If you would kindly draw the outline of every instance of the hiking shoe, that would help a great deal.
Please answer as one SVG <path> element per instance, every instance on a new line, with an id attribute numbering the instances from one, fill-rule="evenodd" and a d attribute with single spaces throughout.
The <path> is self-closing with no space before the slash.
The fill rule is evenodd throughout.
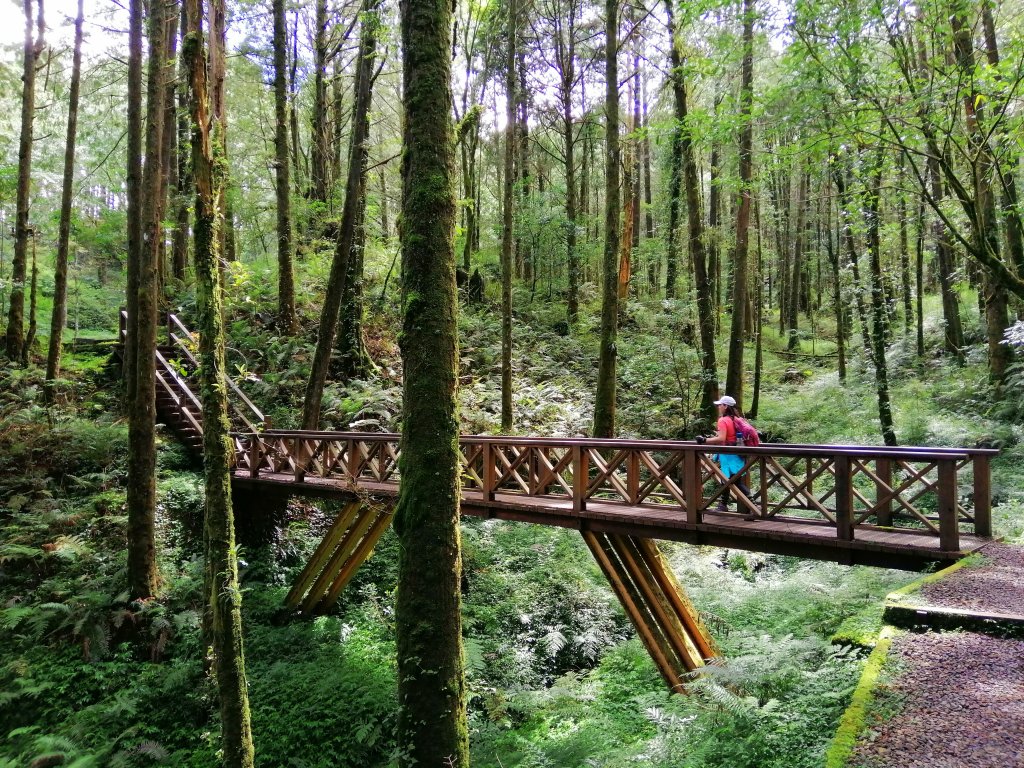
<path id="1" fill-rule="evenodd" d="M 728 506 L 723 502 L 719 501 L 716 506 L 714 510 L 716 512 L 728 512 L 729 510 Z"/>

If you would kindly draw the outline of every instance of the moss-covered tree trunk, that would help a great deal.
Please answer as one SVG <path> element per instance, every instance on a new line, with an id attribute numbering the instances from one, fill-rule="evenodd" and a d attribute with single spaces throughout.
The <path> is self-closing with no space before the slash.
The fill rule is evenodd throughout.
<path id="1" fill-rule="evenodd" d="M 250 768 L 254 759 L 243 650 L 241 618 L 241 594 L 239 589 L 230 481 L 231 447 L 227 406 L 221 285 L 219 273 L 214 149 L 220 138 L 211 135 L 211 116 L 209 110 L 200 0 L 187 0 L 187 24 L 182 51 L 187 65 L 192 126 L 191 153 L 196 188 L 194 237 L 198 319 L 199 323 L 205 493 L 206 602 L 210 624 L 206 632 L 211 642 L 220 706 L 224 766 L 231 768 Z"/>
<path id="2" fill-rule="evenodd" d="M 166 36 L 164 27 L 166 4 L 156 1 L 151 8 L 148 20 L 149 61 L 147 67 L 147 103 L 144 164 L 141 191 L 141 209 L 142 235 L 138 259 L 138 278 L 133 329 L 135 370 L 134 390 L 129 409 L 129 451 L 127 497 L 128 509 L 128 578 L 131 598 L 144 598 L 156 594 L 158 578 L 156 562 L 156 453 L 155 436 L 156 404 L 157 272 L 162 231 L 161 179 L 163 174 L 162 155 L 163 104 Z"/>
<path id="3" fill-rule="evenodd" d="M 69 106 L 64 163 L 57 254 L 55 266 L 53 304 L 51 318 L 46 377 L 47 384 L 46 397 L 48 402 L 53 402 L 54 383 L 60 373 L 63 330 L 66 324 L 67 306 L 67 273 L 70 236 L 70 225 L 74 178 L 74 161 L 81 74 L 81 55 L 83 16 L 83 0 L 78 0 L 71 77 L 69 92 Z"/>
<path id="4" fill-rule="evenodd" d="M 293 334 L 298 330 L 295 306 L 295 292 L 293 262 L 294 254 L 290 200 L 291 193 L 289 175 L 287 109 L 287 35 L 284 0 L 273 0 L 273 46 L 275 113 L 275 168 L 278 258 L 278 314 L 281 327 L 286 333 Z"/>
<path id="5" fill-rule="evenodd" d="M 458 351 L 454 234 L 456 212 L 454 138 L 451 111 L 450 65 L 452 6 L 447 0 L 403 0 L 400 5 L 403 58 L 403 180 L 401 237 L 403 326 L 401 344 L 404 372 L 401 484 L 395 523 L 401 545 L 396 620 L 399 708 L 398 730 L 400 766 L 452 766 L 464 768 L 469 764 L 461 620 L 461 565 L 459 523 L 460 482 L 457 409 Z"/>
<path id="6" fill-rule="evenodd" d="M 320 318 L 318 337 L 303 403 L 302 429 L 316 430 L 319 423 L 323 392 L 329 368 L 350 266 L 352 252 L 356 242 L 357 227 L 361 217 L 360 210 L 365 207 L 366 159 L 369 123 L 367 119 L 372 93 L 371 87 L 374 67 L 378 21 L 375 11 L 375 0 L 365 0 L 356 78 L 356 96 L 354 104 L 345 197 L 340 228 Z"/>
<path id="7" fill-rule="evenodd" d="M 620 229 L 620 193 L 619 90 L 617 61 L 619 0 L 605 0 L 605 39 L 606 89 L 605 95 L 606 127 L 605 225 L 603 259 L 603 282 L 598 376 L 596 390 L 593 433 L 594 437 L 611 437 L 615 433 L 618 296 Z"/>
<path id="8" fill-rule="evenodd" d="M 516 139 L 518 127 L 516 110 L 517 78 L 516 65 L 518 20 L 518 5 L 516 0 L 511 0 L 508 6 L 507 32 L 505 66 L 506 116 L 502 205 L 502 233 L 500 257 L 501 275 L 501 430 L 509 433 L 513 424 L 512 397 L 512 285 L 514 226 L 514 198 Z"/>
<path id="9" fill-rule="evenodd" d="M 35 82 L 36 62 L 44 46 L 43 32 L 44 28 L 42 0 L 38 4 L 38 19 L 34 20 L 31 0 L 24 0 L 25 30 L 23 58 L 21 126 L 18 156 L 18 172 L 16 194 L 16 216 L 11 281 L 11 292 L 5 341 L 7 358 L 14 361 L 20 361 L 23 355 L 24 333 L 24 291 L 27 268 L 28 241 L 31 236 L 29 221 L 33 127 L 35 107 Z M 37 22 L 38 36 L 33 36 L 33 22 Z"/>

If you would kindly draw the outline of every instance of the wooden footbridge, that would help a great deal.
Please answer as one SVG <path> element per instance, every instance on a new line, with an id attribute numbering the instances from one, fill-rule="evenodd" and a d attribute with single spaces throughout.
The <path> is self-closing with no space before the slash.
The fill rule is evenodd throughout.
<path id="1" fill-rule="evenodd" d="M 956 560 L 981 547 L 991 535 L 989 462 L 996 451 L 986 449 L 770 444 L 755 448 L 713 447 L 682 441 L 470 436 L 462 436 L 462 514 L 579 529 L 669 686 L 679 688 L 687 675 L 717 653 L 712 639 L 654 543 L 660 539 L 858 564 L 911 569 Z M 233 488 L 248 499 L 296 494 L 347 501 L 287 598 L 290 607 L 309 614 L 330 608 L 388 526 L 401 480 L 399 434 L 270 430 L 263 415 L 232 382 L 235 456 Z M 195 366 L 191 336 L 177 318 L 170 316 L 168 342 L 158 352 L 158 413 L 188 441 L 201 430 L 198 401 L 187 381 Z M 743 454 L 744 471 L 731 479 L 724 478 L 713 456 L 720 452 Z M 236 508 L 236 519 L 245 526 L 246 508 Z M 737 486 L 741 479 L 751 491 L 748 498 Z"/>

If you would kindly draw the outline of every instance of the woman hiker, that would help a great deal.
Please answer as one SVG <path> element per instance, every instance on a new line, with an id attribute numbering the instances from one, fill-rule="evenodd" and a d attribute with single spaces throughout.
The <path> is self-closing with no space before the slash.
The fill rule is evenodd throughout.
<path id="1" fill-rule="evenodd" d="M 752 428 L 740 417 L 735 399 L 727 394 L 713 403 L 718 408 L 717 434 L 709 437 L 698 435 L 695 441 L 699 444 L 716 444 L 734 446 L 743 442 L 737 442 L 737 431 L 742 435 L 747 430 Z M 734 453 L 722 453 L 715 456 L 725 478 L 731 478 L 742 470 L 745 464 L 745 459 L 742 455 Z M 720 497 L 715 511 L 722 512 L 728 511 L 728 491 Z M 733 484 L 748 500 L 751 495 L 749 489 L 740 478 Z M 749 513 L 747 519 L 756 519 L 756 515 Z"/>

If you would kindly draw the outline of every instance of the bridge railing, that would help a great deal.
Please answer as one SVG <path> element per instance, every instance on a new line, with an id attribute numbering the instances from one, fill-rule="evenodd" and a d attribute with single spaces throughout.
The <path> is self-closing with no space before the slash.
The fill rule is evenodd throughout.
<path id="1" fill-rule="evenodd" d="M 576 515 L 603 507 L 678 511 L 689 524 L 712 523 L 738 513 L 758 520 L 831 527 L 839 540 L 853 540 L 858 529 L 871 528 L 936 536 L 942 550 L 958 551 L 961 529 L 982 536 L 991 536 L 989 458 L 998 451 L 984 449 L 786 445 L 736 448 L 674 441 L 520 438 L 516 437 L 464 436 L 460 440 L 463 467 L 462 484 L 468 498 L 485 504 L 546 499 L 553 510 Z M 236 471 L 254 478 L 266 475 L 292 475 L 296 481 L 331 480 L 355 489 L 373 490 L 396 485 L 400 479 L 400 435 L 394 434 L 315 432 L 269 430 L 258 434 L 235 434 Z M 739 453 L 745 458 L 743 471 L 726 479 L 715 460 L 716 453 Z M 737 513 L 720 513 L 716 508 L 726 500 Z M 739 490 L 743 481 L 750 496 Z"/>

